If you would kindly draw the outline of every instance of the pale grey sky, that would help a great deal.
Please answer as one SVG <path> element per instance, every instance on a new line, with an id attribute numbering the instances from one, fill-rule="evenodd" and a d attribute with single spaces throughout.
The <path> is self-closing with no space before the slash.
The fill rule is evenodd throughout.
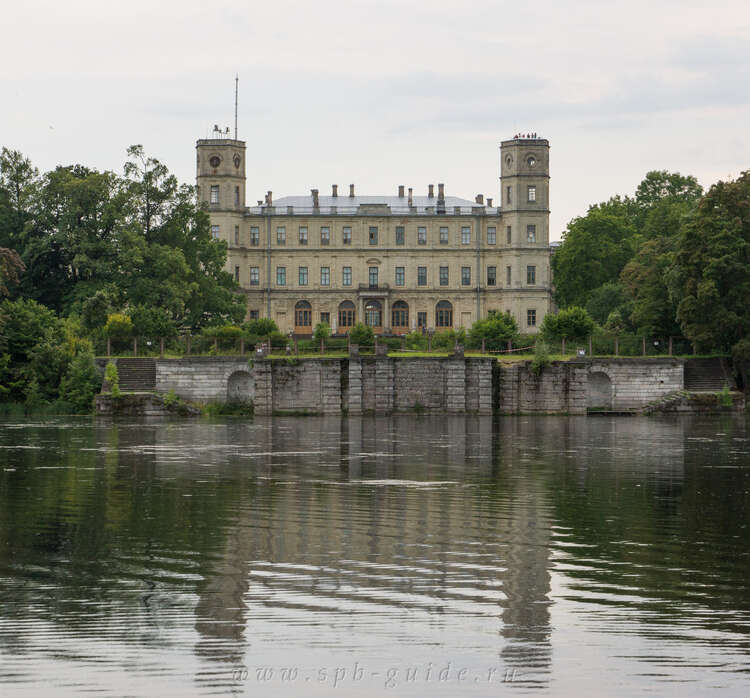
<path id="1" fill-rule="evenodd" d="M 76 162 L 121 172 L 127 145 L 141 143 L 184 181 L 194 182 L 194 143 L 215 124 L 233 124 L 234 73 L 240 74 L 239 136 L 248 142 L 248 200 L 251 204 L 270 188 L 278 197 L 355 182 L 361 194 L 394 194 L 399 183 L 423 193 L 429 183 L 445 182 L 447 194 L 472 198 L 477 193 L 498 197 L 499 142 L 517 132 L 534 131 L 551 141 L 551 239 L 558 239 L 570 219 L 615 193 L 631 193 L 648 169 L 668 169 L 696 175 L 704 186 L 750 168 L 750 6 L 746 0 L 627 0 L 523 3 L 500 0 L 429 1 L 351 0 L 244 2 L 179 0 L 113 2 L 26 0 L 4 6 L 1 58 L 0 144 L 23 151 L 41 169 Z"/>

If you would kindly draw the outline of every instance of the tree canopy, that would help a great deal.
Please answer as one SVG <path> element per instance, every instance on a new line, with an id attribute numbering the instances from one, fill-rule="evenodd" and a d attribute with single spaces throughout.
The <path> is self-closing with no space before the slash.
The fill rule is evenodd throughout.
<path id="1" fill-rule="evenodd" d="M 701 201 L 694 216 L 682 229 L 674 257 L 672 288 L 677 302 L 677 317 L 688 337 L 703 347 L 727 349 L 750 334 L 750 272 L 750 172 L 746 171 L 736 181 L 715 183 Z"/>

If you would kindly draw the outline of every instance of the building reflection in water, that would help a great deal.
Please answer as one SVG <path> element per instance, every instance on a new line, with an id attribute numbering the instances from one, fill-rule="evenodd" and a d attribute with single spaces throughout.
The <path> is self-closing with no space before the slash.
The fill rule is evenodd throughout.
<path id="1" fill-rule="evenodd" d="M 480 613 L 497 640 L 495 666 L 517 671 L 517 680 L 545 682 L 550 660 L 549 573 L 550 507 L 544 473 L 531 478 L 520 469 L 538 467 L 518 443 L 532 439 L 532 422 L 502 427 L 490 417 L 374 417 L 256 420 L 253 464 L 255 477 L 263 483 L 238 506 L 236 519 L 227 527 L 225 543 L 201 589 L 196 612 L 197 654 L 221 663 L 202 676 L 202 681 L 242 664 L 247 651 L 253 656 L 254 614 L 273 616 L 272 609 L 310 614 L 300 624 L 341 624 L 340 631 L 366 636 L 374 607 L 399 622 L 404 613 L 420 612 L 439 619 L 440 637 L 450 637 L 456 625 Z M 424 630 L 424 623 L 400 629 L 399 637 Z M 229 443 L 232 435 L 213 432 L 213 438 Z M 279 628 L 279 642 L 289 629 Z M 268 638 L 258 638 L 267 647 Z"/>

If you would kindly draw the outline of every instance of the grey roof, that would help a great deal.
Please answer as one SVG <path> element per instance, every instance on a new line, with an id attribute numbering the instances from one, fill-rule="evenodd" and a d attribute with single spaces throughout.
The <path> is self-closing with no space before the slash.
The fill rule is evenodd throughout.
<path id="1" fill-rule="evenodd" d="M 427 196 L 412 196 L 413 209 L 409 208 L 407 196 L 355 196 L 341 195 L 337 197 L 329 196 L 319 196 L 319 212 L 323 215 L 331 214 L 334 207 L 337 215 L 350 215 L 360 213 L 359 206 L 388 206 L 392 215 L 434 215 L 437 210 L 438 201 L 437 196 L 431 198 Z M 288 207 L 293 207 L 293 213 L 300 215 L 313 212 L 313 199 L 311 194 L 301 196 L 287 196 L 272 200 L 276 215 L 286 214 Z M 478 208 L 490 215 L 499 213 L 499 207 L 490 207 L 457 197 L 445 196 L 445 215 L 454 215 L 456 207 L 460 207 L 460 214 L 472 214 Z M 248 211 L 253 214 L 263 214 L 263 206 L 251 206 Z"/>

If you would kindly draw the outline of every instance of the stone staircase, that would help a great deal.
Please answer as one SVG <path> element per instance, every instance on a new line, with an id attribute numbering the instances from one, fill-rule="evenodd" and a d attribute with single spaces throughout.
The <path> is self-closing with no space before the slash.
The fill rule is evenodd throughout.
<path id="1" fill-rule="evenodd" d="M 684 382 L 686 390 L 692 392 L 716 392 L 721 390 L 726 383 L 730 390 L 735 389 L 735 382 L 724 360 L 717 358 L 698 358 L 694 359 L 686 359 L 684 367 Z"/>
<path id="2" fill-rule="evenodd" d="M 145 392 L 154 391 L 156 387 L 156 363 L 154 359 L 150 358 L 118 358 L 117 363 L 120 390 L 124 392 Z"/>

